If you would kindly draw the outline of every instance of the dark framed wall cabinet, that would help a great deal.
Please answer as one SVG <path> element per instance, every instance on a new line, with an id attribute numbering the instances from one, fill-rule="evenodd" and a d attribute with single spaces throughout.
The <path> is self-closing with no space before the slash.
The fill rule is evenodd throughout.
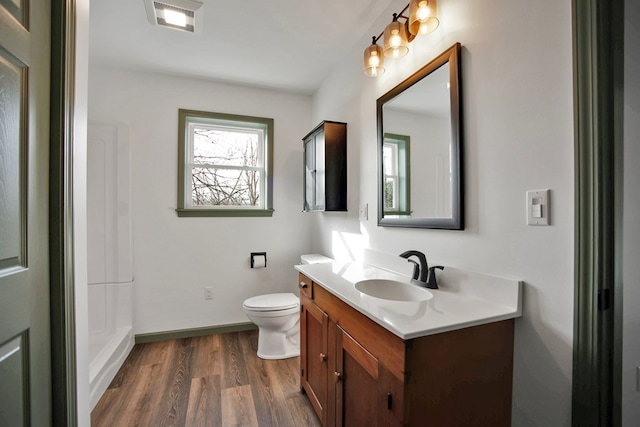
<path id="1" fill-rule="evenodd" d="M 346 153 L 347 131 L 347 124 L 342 122 L 324 121 L 303 138 L 304 146 L 304 212 L 319 211 L 347 211 L 347 158 Z"/>

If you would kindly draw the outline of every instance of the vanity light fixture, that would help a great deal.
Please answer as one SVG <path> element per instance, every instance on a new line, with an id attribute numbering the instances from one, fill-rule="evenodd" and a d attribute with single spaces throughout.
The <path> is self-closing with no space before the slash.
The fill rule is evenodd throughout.
<path id="1" fill-rule="evenodd" d="M 409 7 L 409 13 L 408 28 L 410 33 L 414 35 L 427 34 L 433 31 L 438 27 L 439 23 L 437 16 L 437 4 L 436 0 L 411 0 Z"/>
<path id="2" fill-rule="evenodd" d="M 408 45 L 417 35 L 430 33 L 438 27 L 439 21 L 437 15 L 437 0 L 412 0 L 398 13 L 394 13 L 392 22 L 387 25 L 382 33 L 377 36 L 373 36 L 372 44 L 365 49 L 363 71 L 366 76 L 376 77 L 384 72 L 384 56 L 391 58 L 399 58 L 406 55 L 409 50 Z M 376 43 L 384 36 L 383 49 Z M 409 15 L 404 15 L 409 9 Z"/>
<path id="3" fill-rule="evenodd" d="M 406 28 L 406 21 L 404 25 L 397 20 L 398 15 L 394 13 L 392 22 L 387 25 L 384 31 L 384 56 L 391 58 L 397 58 L 405 56 L 408 52 L 408 38 Z"/>
<path id="4" fill-rule="evenodd" d="M 385 72 L 384 63 L 384 59 L 383 50 L 376 42 L 376 38 L 374 35 L 371 45 L 366 48 L 364 54 L 364 66 L 363 70 L 365 75 L 372 77 L 375 77 Z"/>

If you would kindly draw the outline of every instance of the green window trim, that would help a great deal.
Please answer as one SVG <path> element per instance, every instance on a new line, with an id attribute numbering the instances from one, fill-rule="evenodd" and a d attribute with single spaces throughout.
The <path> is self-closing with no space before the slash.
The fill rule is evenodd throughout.
<path id="1" fill-rule="evenodd" d="M 179 217 L 272 217 L 274 210 L 272 209 L 188 209 L 178 208 L 176 211 Z"/>
<path id="2" fill-rule="evenodd" d="M 274 211 L 273 206 L 273 169 L 274 135 L 274 119 L 268 118 L 183 109 L 179 109 L 178 138 L 178 170 L 177 213 L 178 217 L 271 217 Z M 189 149 L 187 132 L 190 121 L 200 119 L 204 122 L 210 120 L 218 124 L 226 122 L 231 126 L 238 125 L 265 129 L 266 157 L 264 161 L 265 181 L 265 187 L 266 195 L 263 208 L 233 208 L 223 207 L 217 208 L 213 207 L 193 208 L 186 206 L 186 169 L 189 158 Z"/>
<path id="3" fill-rule="evenodd" d="M 384 216 L 394 216 L 392 215 L 405 216 L 411 214 L 411 203 L 410 196 L 411 180 L 410 161 L 410 136 L 390 133 L 384 133 L 384 143 L 395 144 L 398 149 L 398 206 L 398 210 L 384 211 Z"/>

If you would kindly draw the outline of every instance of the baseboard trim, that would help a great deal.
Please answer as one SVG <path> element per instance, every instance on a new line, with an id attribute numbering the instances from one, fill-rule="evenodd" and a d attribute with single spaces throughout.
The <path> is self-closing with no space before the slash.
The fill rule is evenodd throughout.
<path id="1" fill-rule="evenodd" d="M 135 335 L 135 343 L 138 344 L 174 339 L 178 339 L 202 336 L 251 330 L 258 329 L 252 322 L 247 322 L 245 323 L 241 323 L 208 327 L 195 328 L 169 331 L 140 334 Z"/>

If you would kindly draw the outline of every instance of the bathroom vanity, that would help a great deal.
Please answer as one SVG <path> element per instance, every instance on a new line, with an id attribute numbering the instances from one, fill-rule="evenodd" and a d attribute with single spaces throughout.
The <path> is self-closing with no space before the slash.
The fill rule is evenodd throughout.
<path id="1" fill-rule="evenodd" d="M 355 263 L 298 265 L 301 309 L 301 389 L 308 397 L 323 426 L 398 426 L 402 425 L 465 426 L 509 426 L 511 422 L 511 406 L 514 318 L 521 315 L 521 282 L 477 275 L 450 268 L 441 274 L 439 290 L 425 290 L 410 283 L 407 277 L 372 266 Z M 396 284 L 397 292 L 388 287 Z"/>

